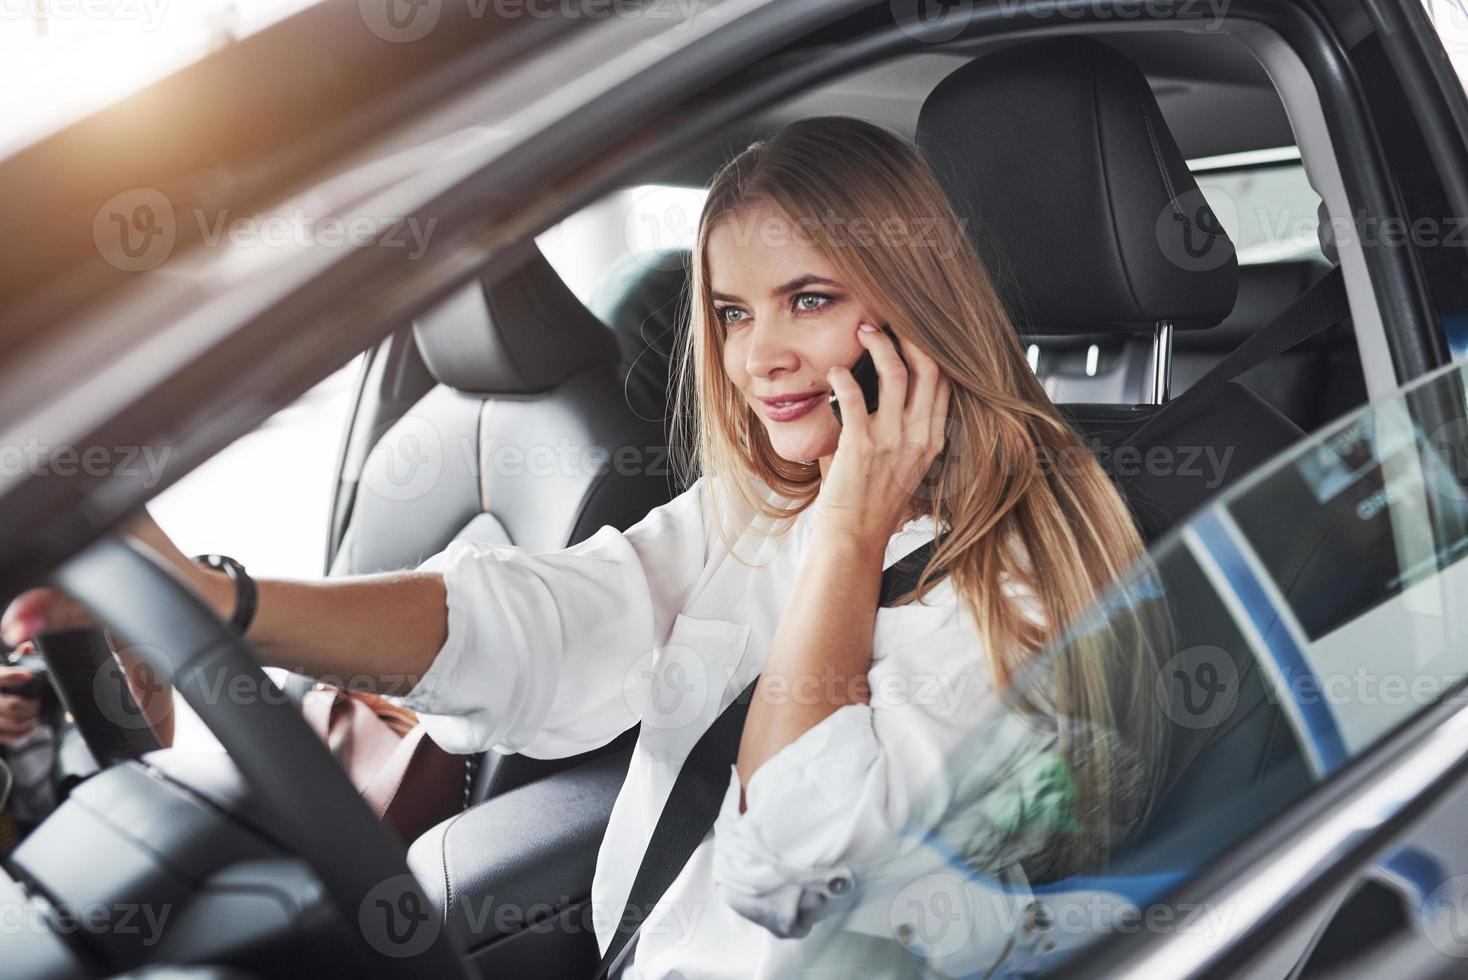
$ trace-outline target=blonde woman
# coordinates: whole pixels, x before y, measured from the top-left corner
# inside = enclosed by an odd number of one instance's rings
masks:
[[[318,675],[371,678],[420,713],[433,739],[452,751],[498,750],[554,758],[593,749],[641,721],[640,736],[600,850],[592,897],[598,940],[607,947],[656,821],[690,747],[737,694],[758,677],[719,819],[640,930],[624,977],[785,977],[797,972],[861,893],[865,870],[893,857],[911,820],[985,802],[951,798],[960,781],[944,770],[1052,636],[1144,551],[1123,501],[1037,382],[974,249],[930,170],[907,142],[856,118],[801,120],[739,154],[713,178],[694,247],[690,328],[675,400],[675,423],[695,428],[697,482],[624,533],[609,526],[567,550],[533,555],[512,547],[455,542],[415,570],[316,582],[262,581],[249,638],[263,661]],[[1064,868],[1100,859],[1136,809],[1133,794],[1116,791],[1107,747],[1124,742],[1133,759],[1158,759],[1160,738],[1143,703],[1151,680],[1139,645],[1098,642],[1013,700],[1035,716],[1071,717],[1115,736],[1070,746],[1066,813],[1024,827],[1025,850]],[[227,577],[192,563],[144,516],[132,527],[228,618],[235,594]],[[878,610],[882,570],[944,532],[911,601]],[[58,596],[34,591],[15,601],[2,625],[13,643],[68,615]],[[868,351],[880,376],[878,409],[869,416],[848,367]],[[977,852],[985,822],[957,822]],[[834,392],[846,425],[827,407]]]

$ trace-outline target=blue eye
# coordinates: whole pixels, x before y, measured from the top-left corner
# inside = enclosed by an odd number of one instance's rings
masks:
[[[732,306],[723,306],[715,309],[715,316],[719,323],[726,326],[731,322],[727,315],[731,313],[745,313],[741,308]]]

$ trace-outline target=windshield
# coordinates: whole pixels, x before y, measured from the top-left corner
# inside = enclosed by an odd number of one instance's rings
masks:
[[[0,0],[0,133],[0,158],[201,58],[310,4],[315,0]]]
[[[1165,922],[1152,921],[1161,899],[1462,681],[1468,660],[1468,566],[1460,560],[1468,537],[1468,439],[1462,363],[1330,426],[1263,467],[1166,536],[1018,676],[1003,698],[995,698],[964,750],[951,757],[925,816],[903,828],[898,845],[867,869],[861,901],[847,914],[823,953],[832,963],[890,948],[895,961],[945,976],[998,976],[1055,969],[1108,932],[1159,929],[1220,931],[1217,908],[1188,918],[1169,905]],[[1109,708],[1082,718],[1065,712],[1088,662],[1106,666]]]

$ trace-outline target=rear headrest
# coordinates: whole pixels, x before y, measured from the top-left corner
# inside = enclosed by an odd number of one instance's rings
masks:
[[[926,100],[919,117],[915,141],[943,185],[986,264],[1012,318],[1023,332],[1042,333],[1150,329],[1157,320],[1171,320],[1177,328],[1207,327],[1227,316],[1235,299],[1237,265],[1234,248],[1195,183],[1139,68],[1116,51],[1087,37],[1071,37],[1014,46],[971,62],[944,78]]]
[[[608,326],[621,348],[627,401],[640,418],[662,421],[669,416],[670,382],[688,324],[688,290],[691,266],[691,251],[686,248],[672,248],[653,252],[628,254],[614,262],[589,305]]]
[[[477,279],[413,322],[414,337],[429,371],[440,383],[465,392],[494,395],[533,394],[548,391],[573,374],[597,364],[616,365],[619,347],[609,331],[574,295],[532,242],[524,266],[489,283]]]

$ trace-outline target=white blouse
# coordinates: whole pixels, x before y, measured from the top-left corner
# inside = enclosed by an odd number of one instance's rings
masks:
[[[806,510],[783,536],[759,538],[760,520],[747,524],[735,547],[747,565],[725,550],[711,521],[711,483],[705,477],[623,533],[610,526],[565,550],[533,555],[513,546],[455,542],[419,566],[443,573],[447,595],[447,640],[427,672],[401,703],[417,711],[434,742],[455,753],[495,750],[538,758],[562,757],[599,747],[640,721],[640,734],[601,845],[592,890],[593,923],[602,951],[612,937],[649,838],[684,759],[710,723],[760,673],[810,535]],[[877,610],[869,703],[844,705],[766,761],[750,779],[742,815],[734,769],[718,820],[635,938],[623,978],[786,977],[872,895],[862,876],[913,839],[903,828],[943,809],[952,790],[944,761],[995,713],[991,674],[974,624],[946,579],[917,603]],[[933,520],[909,521],[888,543],[884,568],[934,537]],[[1006,580],[1005,591],[1033,618],[1040,616],[1033,594]],[[878,916],[890,938],[891,916]]]

